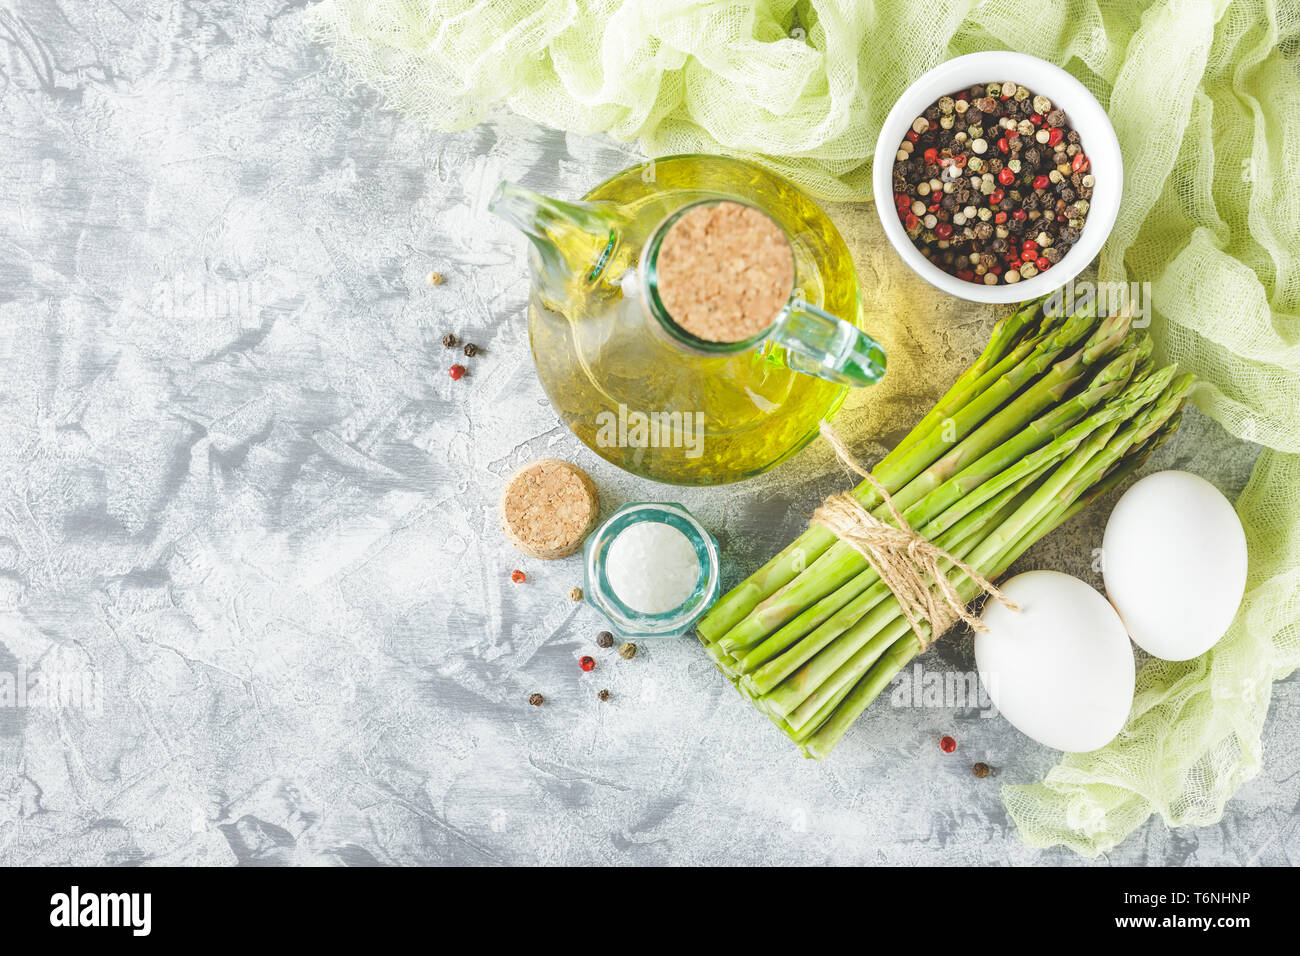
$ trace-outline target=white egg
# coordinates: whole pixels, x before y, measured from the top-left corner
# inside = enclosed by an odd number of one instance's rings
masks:
[[[1104,746],[1121,731],[1132,705],[1135,677],[1133,650],[1117,613],[1100,593],[1077,578],[1056,571],[1033,571],[1018,575],[1000,587],[1006,597],[1020,607],[1017,612],[990,598],[981,619],[989,631],[975,635],[975,656],[980,678],[991,700],[1010,723],[1037,742],[1068,752],[1088,752]]]
[[[1231,504],[1212,484],[1193,474],[1166,470],[1141,479],[1124,494],[1109,517],[1103,540],[1103,575],[1107,594],[1135,643],[1153,656],[1170,661],[1188,660],[1207,652],[1227,631],[1243,598],[1247,572],[1247,546],[1243,527]]]

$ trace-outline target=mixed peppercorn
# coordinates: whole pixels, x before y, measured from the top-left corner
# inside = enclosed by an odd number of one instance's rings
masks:
[[[1069,127],[1065,113],[1048,99],[1012,82],[979,84],[940,98],[915,119],[898,149],[892,178],[897,213],[914,245],[936,266],[964,281],[993,285],[1029,279],[1059,262],[1079,238],[1084,227],[1095,182],[1078,133]]]
[[[462,344],[454,333],[448,332],[442,336],[441,341],[445,349],[454,349]],[[459,380],[466,374],[467,369],[464,365],[457,363],[450,366],[449,375],[454,380]],[[478,354],[480,349],[474,342],[464,343],[462,351],[466,358],[472,358]]]
[[[626,660],[630,660],[637,655],[637,644],[626,642],[617,647],[619,656]],[[611,648],[615,643],[614,635],[608,631],[601,631],[596,636],[595,641],[598,646],[604,649]],[[597,665],[596,659],[590,655],[582,655],[578,660],[578,664],[581,671],[588,672],[594,671]],[[529,704],[539,707],[546,701],[541,693],[532,693],[528,699]],[[595,694],[600,702],[608,702],[612,696],[610,689],[602,689]],[[513,574],[522,576],[523,572],[516,570]]]

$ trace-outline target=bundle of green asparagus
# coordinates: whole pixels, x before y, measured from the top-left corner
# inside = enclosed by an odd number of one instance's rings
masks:
[[[1126,315],[1098,317],[1093,304],[1065,316],[1031,302],[995,326],[986,350],[912,431],[871,472],[911,528],[989,580],[996,580],[1026,549],[1132,473],[1177,427],[1193,378],[1152,362],[1150,340]],[[718,667],[811,758],[823,759],[873,700],[934,637],[926,621],[914,632],[901,607],[863,556],[816,522],[794,542],[720,600],[697,625],[697,633]],[[864,509],[882,521],[891,521],[889,503],[865,481],[851,492]],[[978,597],[979,585],[946,560],[941,570],[965,602]]]

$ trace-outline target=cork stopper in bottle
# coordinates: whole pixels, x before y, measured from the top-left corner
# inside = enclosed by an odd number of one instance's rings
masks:
[[[521,468],[508,481],[502,493],[499,506],[501,525],[511,543],[523,553],[535,558],[551,560],[565,557],[577,552],[599,517],[599,498],[595,487],[588,475],[575,465],[558,459],[540,459]]]
[[[794,260],[790,242],[782,229],[763,212],[739,202],[725,201],[693,207],[671,226],[661,242],[656,263],[658,295],[665,309],[678,326],[700,340],[722,343],[739,342],[754,337],[772,325],[792,294],[794,282]]]

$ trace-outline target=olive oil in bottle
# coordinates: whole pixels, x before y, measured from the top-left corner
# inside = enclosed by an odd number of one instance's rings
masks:
[[[630,167],[594,189],[579,203],[558,202],[503,183],[491,209],[524,231],[532,241],[529,331],[538,377],[561,418],[594,452],[632,473],[673,484],[719,484],[758,474],[791,456],[817,435],[820,421],[836,412],[850,387],[877,381],[884,371],[884,353],[861,329],[861,308],[852,257],[837,229],[816,203],[785,179],[749,163],[712,156],[675,156]],[[702,340],[678,324],[662,303],[655,264],[665,235],[686,211],[712,203],[739,203],[765,214],[787,238],[794,265],[790,298],[766,329],[739,342]],[[711,263],[702,259],[695,270],[707,280],[711,268],[742,275],[735,262]],[[747,256],[744,243],[722,244],[733,255]]]

